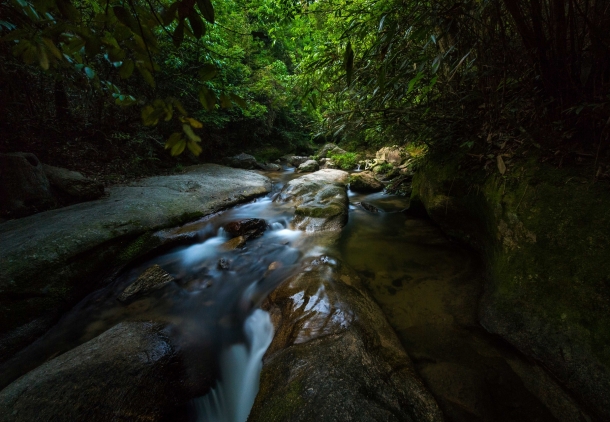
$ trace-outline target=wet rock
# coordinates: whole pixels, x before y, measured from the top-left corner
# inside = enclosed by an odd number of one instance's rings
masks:
[[[458,169],[456,161],[449,160],[444,162],[431,161],[420,167],[414,177],[411,203],[423,205],[429,216],[447,233],[468,243],[484,253],[489,276],[481,299],[479,311],[480,323],[487,330],[503,338],[527,356],[542,363],[598,420],[610,420],[610,301],[610,291],[606,288],[610,266],[607,252],[610,248],[610,220],[608,191],[600,186],[572,182],[574,177],[549,165],[532,162],[517,163],[511,172],[524,175],[516,184],[504,188],[504,179],[498,172],[483,178]]]
[[[247,238],[246,236],[238,236],[233,238],[222,244],[222,247],[226,250],[234,250],[240,248],[241,248],[246,244]]]
[[[231,261],[225,258],[220,258],[217,264],[217,268],[220,270],[228,270],[230,267]]]
[[[332,159],[327,158],[324,158],[320,159],[320,168],[323,169],[337,169],[338,167]]]
[[[30,153],[13,153],[11,154],[0,154],[0,201],[0,216],[13,218],[22,217],[51,208],[55,203],[47,177],[44,171],[43,166],[35,155]]]
[[[321,159],[322,158],[327,158],[327,156],[328,152],[336,148],[338,148],[336,144],[332,143],[328,143],[323,146],[323,147],[319,149],[316,155]]]
[[[319,170],[319,165],[317,161],[313,160],[307,160],[299,166],[297,171],[300,173],[305,172],[313,172]]]
[[[400,165],[403,161],[409,157],[409,155],[404,149],[397,146],[393,146],[391,147],[384,147],[376,152],[376,159],[380,161],[384,161],[396,166]]]
[[[257,162],[255,158],[251,155],[243,153],[228,158],[227,161],[228,165],[232,167],[244,169],[253,169],[257,167]]]
[[[289,157],[288,158],[288,163],[293,166],[297,168],[302,164],[310,159],[309,158],[308,156],[291,156]]]
[[[282,170],[282,168],[279,164],[273,163],[261,163],[257,162],[256,165],[259,168],[266,171],[278,171]]]
[[[268,227],[267,222],[263,219],[245,219],[243,220],[235,221],[228,223],[223,227],[225,231],[232,236],[244,236],[249,238],[253,237],[257,237],[261,236]]]
[[[124,302],[148,293],[152,291],[160,289],[174,280],[172,276],[164,270],[158,265],[153,265],[137,278],[136,281],[129,286],[119,295],[118,300]]]
[[[42,321],[47,328],[68,308],[103,283],[112,272],[160,244],[161,240],[153,233],[164,228],[173,227],[191,221],[270,191],[271,181],[258,173],[209,164],[185,168],[183,174],[142,179],[125,186],[109,188],[109,195],[103,198],[33,215],[0,224],[0,282],[0,315],[0,361],[8,359],[21,347],[40,334],[41,324],[32,322]]]
[[[351,191],[358,192],[374,192],[381,191],[384,186],[381,182],[376,179],[374,173],[370,171],[365,171],[358,173],[354,173],[350,176],[349,183],[349,187]]]
[[[138,421],[158,421],[168,408],[183,400],[184,391],[179,381],[181,372],[175,348],[170,341],[163,325],[146,322],[123,322],[91,340],[45,363],[23,376],[0,392],[0,412],[3,421],[11,422],[32,421],[63,421],[70,422],[79,420],[96,421],[123,420]]]
[[[364,201],[360,203],[361,207],[367,211],[374,213],[377,213],[381,211],[378,208],[371,204],[367,202]]]
[[[51,186],[58,192],[61,197],[73,202],[77,202],[97,199],[104,195],[104,185],[98,182],[84,177],[81,173],[44,164],[43,168]]]
[[[370,421],[443,421],[442,416],[436,403],[415,374],[413,365],[378,307],[369,297],[355,273],[331,259],[319,259],[312,262],[303,272],[288,280],[271,294],[264,306],[271,314],[275,329],[275,336],[265,356],[259,392],[249,418],[250,422],[267,421],[345,421],[349,420]]]
[[[340,170],[325,169],[294,179],[286,184],[275,200],[279,202],[290,202],[295,204],[295,217],[291,224],[294,228],[308,232],[325,231],[338,231],[347,223],[348,207],[348,200],[345,186],[348,178],[348,173]]]

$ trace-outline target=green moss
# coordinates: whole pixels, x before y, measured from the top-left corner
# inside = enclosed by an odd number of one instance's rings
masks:
[[[296,415],[305,403],[301,395],[303,389],[302,385],[298,380],[294,380],[283,388],[284,394],[272,394],[270,400],[264,404],[265,406],[261,413],[262,418],[258,420],[277,420],[275,421],[289,420]]]
[[[421,201],[432,217],[449,233],[469,242],[482,251],[486,258],[490,281],[487,289],[494,307],[494,312],[503,324],[529,331],[534,335],[546,333],[550,336],[570,336],[572,341],[591,351],[602,364],[610,366],[610,240],[610,197],[607,187],[601,184],[592,184],[591,179],[583,178],[581,169],[558,169],[539,163],[535,158],[513,166],[505,176],[496,173],[485,177],[480,173],[460,172],[455,162],[427,164],[420,175],[414,177],[412,201]],[[548,339],[540,338],[538,347],[546,347]]]

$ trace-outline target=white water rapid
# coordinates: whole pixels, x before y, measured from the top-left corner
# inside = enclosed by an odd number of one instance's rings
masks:
[[[259,378],[262,367],[262,358],[273,338],[273,326],[268,313],[260,309],[256,309],[245,321],[244,328],[247,344],[237,344],[222,352],[220,366],[222,380],[218,382],[216,387],[205,396],[195,400],[198,418],[198,422],[246,422],[259,388]]]

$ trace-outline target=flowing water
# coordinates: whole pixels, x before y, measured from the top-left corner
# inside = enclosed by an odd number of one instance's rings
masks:
[[[132,265],[121,273],[113,284],[90,295],[65,316],[49,333],[15,358],[0,380],[4,384],[50,358],[93,338],[119,322],[126,320],[154,320],[168,322],[179,328],[176,341],[188,347],[185,361],[196,379],[202,368],[215,368],[206,381],[215,387],[206,396],[195,400],[192,407],[197,409],[197,421],[244,422],[256,395],[262,358],[274,335],[269,317],[259,306],[268,293],[298,270],[303,260],[324,254],[342,260],[357,270],[393,326],[427,386],[437,399],[449,421],[547,421],[556,420],[534,396],[519,374],[532,367],[477,324],[477,302],[482,290],[481,267],[473,252],[448,240],[429,221],[410,219],[402,212],[408,205],[407,199],[383,194],[358,195],[350,192],[349,222],[342,232],[338,245],[329,246],[318,243],[320,238],[288,228],[294,211],[290,205],[272,202],[272,198],[287,181],[297,176],[292,169],[282,172],[267,174],[275,180],[273,192],[268,196],[172,231],[173,235],[189,234],[189,243]],[[174,277],[175,283],[126,303],[117,301],[117,296],[145,270],[156,263]],[[229,250],[224,245],[229,239],[222,227],[229,222],[246,218],[263,218],[271,227],[261,237],[248,240],[245,248]]]

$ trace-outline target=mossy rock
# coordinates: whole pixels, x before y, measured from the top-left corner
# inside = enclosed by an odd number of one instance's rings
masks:
[[[532,159],[514,165],[506,175],[460,172],[456,160],[443,163],[431,160],[414,176],[412,202],[422,202],[429,215],[448,233],[469,243],[480,250],[485,256],[489,275],[480,309],[481,322],[486,329],[500,335],[528,355],[540,361],[568,388],[603,420],[610,419],[610,259],[610,192],[605,185],[591,183],[591,178],[584,178],[580,169],[557,169]]]

